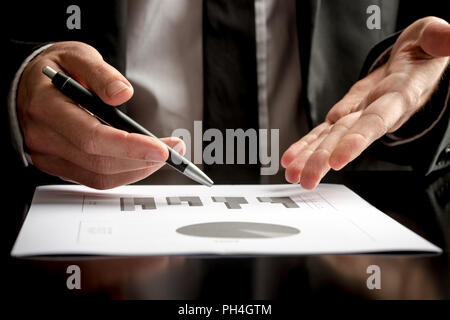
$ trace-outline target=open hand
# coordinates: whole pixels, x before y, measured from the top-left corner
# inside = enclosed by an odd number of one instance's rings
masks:
[[[344,97],[329,112],[325,121],[289,148],[282,157],[281,164],[286,170],[285,175],[288,182],[301,184],[305,189],[314,189],[330,169],[339,170],[357,157],[372,143],[387,133],[393,132],[399,128],[430,99],[449,63],[450,49],[450,25],[444,20],[432,16],[417,21],[404,30],[395,43],[388,61],[363,79],[357,82]]]

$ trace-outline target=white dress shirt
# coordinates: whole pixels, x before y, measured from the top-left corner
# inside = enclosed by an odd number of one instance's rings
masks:
[[[194,121],[201,121],[203,117],[203,93],[202,4],[202,0],[135,0],[128,2],[127,77],[134,87],[135,93],[127,107],[128,114],[160,137],[170,136],[175,129],[184,128],[193,134]],[[303,111],[299,106],[299,99],[301,91],[301,80],[297,34],[295,0],[255,0],[255,25],[256,29],[259,111],[259,128],[280,129],[280,155],[290,145],[308,131]]]
[[[203,121],[203,91],[202,0],[134,0],[128,2],[127,43],[127,77],[132,84],[135,92],[133,98],[127,103],[127,112],[133,118],[160,137],[170,136],[173,131],[181,128],[189,130],[193,134],[194,121]],[[301,80],[296,21],[295,0],[255,0],[255,17],[257,69],[259,109],[259,129],[279,129],[279,155],[308,131],[306,117],[303,109],[299,107],[299,99],[301,91]],[[10,91],[9,112],[14,136],[25,165],[33,162],[21,147],[23,141],[15,111],[17,86],[23,70],[31,59],[52,44],[34,51],[24,62],[16,74]],[[269,149],[265,141],[260,141],[260,147]]]

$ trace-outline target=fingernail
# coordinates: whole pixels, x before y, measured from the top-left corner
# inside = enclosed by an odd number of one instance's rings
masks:
[[[116,95],[125,90],[129,89],[129,86],[124,83],[124,82],[119,80],[115,80],[107,85],[106,90],[106,94],[110,97],[112,97]]]
[[[181,154],[182,150],[183,152],[184,147],[184,143],[181,141],[177,143],[173,148],[175,151]]]
[[[162,162],[166,160],[165,155],[158,150],[151,150],[147,155],[145,159],[145,160],[150,161],[158,162]]]

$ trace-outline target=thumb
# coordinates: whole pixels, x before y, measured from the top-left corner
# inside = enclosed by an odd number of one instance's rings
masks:
[[[440,19],[436,19],[436,20],[426,25],[421,34],[419,41],[421,48],[429,55],[436,57],[445,57],[450,56],[450,25],[444,20]]]
[[[133,88],[127,79],[116,69],[104,61],[100,53],[94,48],[86,44],[79,42],[63,42],[58,49],[58,63],[75,79],[94,92],[107,104],[115,106],[122,104],[129,100],[133,94]]]

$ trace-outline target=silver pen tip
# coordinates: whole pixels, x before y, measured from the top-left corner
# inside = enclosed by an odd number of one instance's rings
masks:
[[[55,70],[48,66],[45,66],[42,70],[43,73],[51,79],[55,76],[57,72]]]
[[[208,176],[197,167],[191,164],[189,164],[186,168],[184,172],[185,175],[195,181],[201,184],[206,186],[211,187],[214,183]]]
[[[206,179],[205,178],[205,183],[203,183],[204,185],[208,187],[212,187],[214,184],[214,183],[209,177],[205,175]]]

